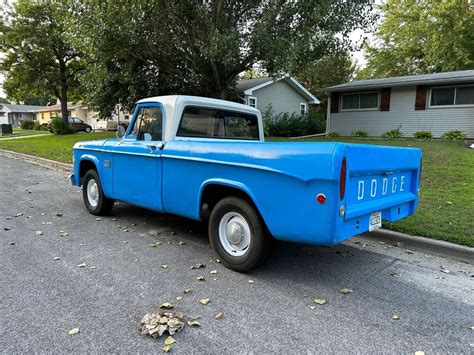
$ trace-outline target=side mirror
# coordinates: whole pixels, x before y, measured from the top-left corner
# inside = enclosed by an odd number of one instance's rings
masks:
[[[118,125],[116,133],[116,137],[120,139],[122,139],[124,137],[125,133],[125,128],[123,126],[119,125]]]

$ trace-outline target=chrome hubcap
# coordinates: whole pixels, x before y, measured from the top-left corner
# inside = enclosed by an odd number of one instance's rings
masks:
[[[226,252],[233,256],[242,256],[247,252],[251,239],[251,233],[249,225],[243,216],[235,212],[227,212],[221,219],[219,223],[219,237],[221,244]]]
[[[99,200],[99,193],[98,186],[95,180],[94,179],[90,179],[87,184],[87,196],[89,204],[93,207],[97,207]]]

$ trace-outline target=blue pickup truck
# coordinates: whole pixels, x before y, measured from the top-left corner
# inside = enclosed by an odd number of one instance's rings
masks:
[[[259,111],[249,106],[221,100],[187,96],[163,96],[139,100],[128,130],[119,127],[117,138],[76,143],[73,150],[74,170],[71,178],[74,186],[83,186],[84,204],[91,214],[100,215],[109,213],[117,200],[163,213],[169,213],[207,222],[211,245],[227,267],[244,272],[256,267],[267,255],[272,238],[282,240],[315,245],[334,245],[352,236],[381,227],[382,220],[395,221],[413,214],[417,208],[421,174],[422,155],[420,149],[378,146],[332,142],[302,143],[276,143],[264,142],[262,119]]]

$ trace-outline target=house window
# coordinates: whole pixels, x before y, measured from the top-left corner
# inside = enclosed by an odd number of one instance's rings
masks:
[[[457,86],[435,87],[431,88],[430,95],[430,107],[443,106],[474,105],[474,85],[464,85],[462,86]]]
[[[342,110],[374,110],[378,108],[379,96],[379,92],[366,92],[362,93],[354,93],[342,94]]]
[[[300,103],[300,114],[302,115],[306,115],[307,113],[307,104],[305,103]]]
[[[255,97],[249,97],[247,100],[247,104],[252,107],[257,108],[257,98]]]

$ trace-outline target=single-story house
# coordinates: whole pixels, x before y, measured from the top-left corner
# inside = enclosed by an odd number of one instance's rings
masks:
[[[68,116],[78,118],[91,125],[93,129],[101,129],[104,125],[104,120],[99,119],[99,113],[86,105],[85,105],[80,102],[76,103],[68,102]],[[41,123],[39,124],[47,123],[53,118],[61,116],[61,104],[57,102],[57,104],[33,110],[37,116],[37,120]],[[130,118],[128,112],[122,110],[120,116],[120,121],[123,123],[128,123]],[[114,114],[110,119],[117,120],[117,114]]]
[[[32,121],[36,119],[36,115],[31,110],[41,109],[45,106],[26,105],[22,105],[1,103],[0,106],[0,124],[12,124],[14,128],[19,127],[21,121]]]
[[[327,132],[336,132],[342,135],[348,135],[357,130],[367,131],[370,136],[378,136],[389,130],[399,128],[405,137],[411,137],[416,131],[430,131],[434,137],[440,137],[446,132],[452,130],[459,130],[464,132],[470,137],[474,137],[474,70],[459,71],[431,74],[395,77],[380,79],[354,81],[330,87],[324,89],[328,96]]]
[[[319,105],[319,100],[314,96],[295,79],[289,76],[286,76],[276,81],[270,77],[265,77],[238,81],[236,88],[236,92],[238,96],[238,101],[258,109],[264,114],[270,107],[274,115],[285,113],[292,114],[300,114],[305,115],[308,111],[309,105]]]

